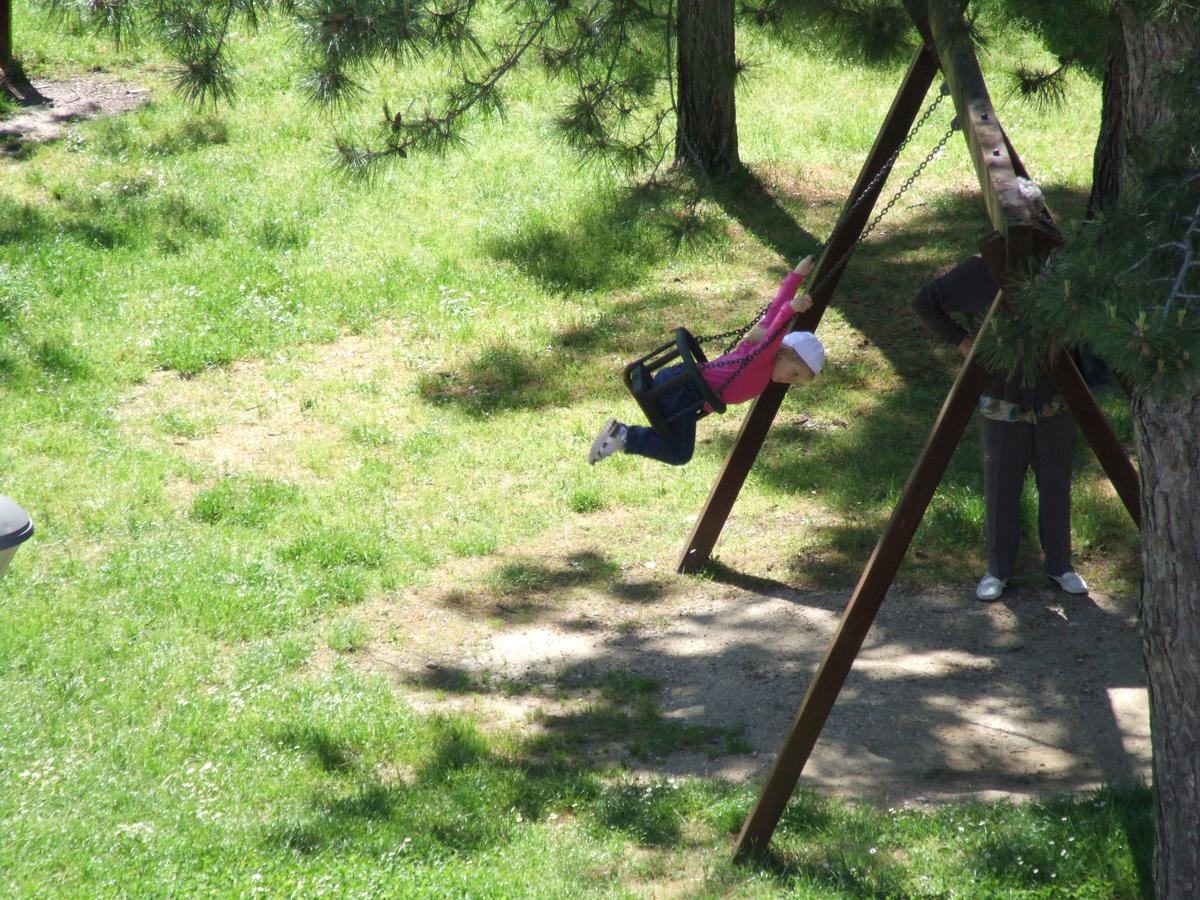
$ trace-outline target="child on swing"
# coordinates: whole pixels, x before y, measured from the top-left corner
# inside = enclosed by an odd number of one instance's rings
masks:
[[[787,323],[794,316],[811,308],[813,300],[809,294],[796,296],[799,286],[814,268],[813,258],[809,256],[800,261],[786,278],[762,319],[733,351],[709,362],[702,368],[702,375],[714,394],[727,404],[741,403],[759,396],[771,382],[795,385],[811,382],[824,367],[824,347],[812,333],[803,331],[788,332]],[[593,464],[619,451],[642,456],[672,465],[685,465],[693,456],[697,416],[681,415],[672,419],[673,414],[697,405],[702,396],[695,382],[686,381],[681,386],[659,395],[658,406],[669,423],[670,437],[664,437],[649,427],[623,424],[614,418],[608,421],[591,446],[588,459]],[[660,369],[653,378],[656,385],[670,379],[682,369],[681,364]]]

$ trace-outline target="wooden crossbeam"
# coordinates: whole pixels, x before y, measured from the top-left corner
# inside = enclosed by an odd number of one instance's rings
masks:
[[[943,74],[954,102],[959,124],[964,134],[993,228],[1002,236],[1006,236],[1010,227],[1027,227],[1033,225],[1029,205],[1017,184],[1018,171],[1009,150],[1008,140],[997,118],[969,36],[967,25],[957,5],[949,2],[931,2],[928,22]]]

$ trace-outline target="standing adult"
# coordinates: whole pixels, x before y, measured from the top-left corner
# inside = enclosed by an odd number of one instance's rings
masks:
[[[1023,385],[1020,372],[1008,378],[1002,373],[990,374],[980,400],[979,413],[983,450],[988,568],[975,590],[977,598],[986,602],[999,599],[1014,571],[1020,534],[1020,497],[1028,469],[1033,466],[1038,494],[1038,525],[1046,575],[1068,594],[1086,594],[1089,590],[1083,578],[1073,571],[1071,560],[1070,509],[1073,446],[1077,426],[1044,369],[1033,385]],[[965,325],[976,331],[999,289],[983,259],[976,255],[923,286],[912,301],[913,309],[937,339],[956,345],[965,358],[974,342],[969,330],[951,315],[960,315]]]

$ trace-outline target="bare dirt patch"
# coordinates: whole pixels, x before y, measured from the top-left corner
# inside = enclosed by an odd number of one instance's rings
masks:
[[[345,337],[285,366],[273,361],[243,361],[186,378],[173,371],[156,371],[122,399],[120,416],[125,430],[148,445],[160,446],[169,440],[185,458],[223,473],[245,474],[291,482],[315,482],[353,462],[354,448],[348,444],[341,422],[352,420],[355,413],[381,406],[399,410],[400,404],[385,402],[403,392],[413,379],[407,364],[390,352],[398,343],[394,333],[384,328],[378,335]],[[355,387],[366,384],[376,385],[380,396],[355,392]]]
[[[127,111],[150,101],[152,92],[147,88],[127,84],[109,76],[94,74],[89,76],[58,81],[36,80],[31,81],[35,103],[24,107],[10,117],[0,120],[0,144],[10,153],[16,151],[22,142],[42,143],[58,139],[71,122]]]
[[[435,585],[363,609],[377,637],[358,664],[387,675],[426,706],[471,711],[495,726],[539,728],[547,716],[563,715],[580,696],[562,688],[564,672],[619,672],[656,678],[665,715],[692,724],[744,729],[750,752],[715,756],[698,752],[626,761],[636,772],[758,778],[769,767],[846,604],[849,592],[798,592],[777,579],[786,562],[742,546],[719,581],[676,576],[665,559],[614,567],[595,564],[625,531],[620,514],[590,516],[587,529],[553,547],[539,545],[540,587],[502,592],[480,581],[479,572],[524,564],[519,557],[469,561],[446,568]],[[1030,796],[1149,776],[1149,737],[1144,677],[1132,603],[1099,592],[1083,599],[1036,587],[1012,589],[999,604],[979,604],[968,584],[927,591],[892,590],[806,768],[802,784],[824,791],[887,803]],[[513,683],[532,688],[513,696]]]

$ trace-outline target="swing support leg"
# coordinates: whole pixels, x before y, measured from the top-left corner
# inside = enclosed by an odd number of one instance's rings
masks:
[[[1071,357],[1057,349],[1050,364],[1050,372],[1057,388],[1087,439],[1106,474],[1135,524],[1140,528],[1140,477],[1131,460],[1124,450]]]
[[[974,348],[947,398],[907,482],[902,495],[857,584],[837,630],[813,678],[756,803],[744,823],[734,852],[740,857],[758,852],[766,848],[856,657],[884,599],[915,532],[974,411],[987,378],[987,372],[976,359]],[[998,294],[989,313],[989,320],[1002,295]]]
[[[844,267],[825,279],[826,266],[836,265],[857,241],[867,223],[887,179],[883,177],[869,192],[863,193],[872,179],[902,143],[916,118],[929,87],[938,71],[936,55],[924,45],[912,63],[856,182],[817,268],[810,276],[810,283],[822,286],[813,296],[813,307],[796,319],[795,329],[815,331],[840,279]],[[787,386],[773,383],[756,401],[747,416],[678,561],[676,570],[682,573],[695,572],[710,559],[711,553],[786,394]],[[854,200],[861,196],[863,201],[854,206]]]

